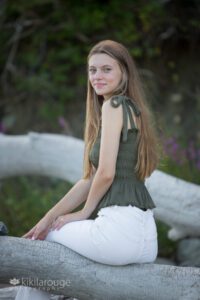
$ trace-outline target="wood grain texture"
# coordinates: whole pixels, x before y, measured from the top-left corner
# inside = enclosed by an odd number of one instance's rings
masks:
[[[58,282],[63,286],[55,287],[47,283],[43,285],[43,288],[54,294],[61,294],[83,300],[94,299],[92,300],[112,299],[141,300],[146,299],[151,300],[172,300],[183,299],[197,300],[200,294],[200,269],[191,267],[181,267],[165,265],[147,264],[135,264],[124,266],[112,266],[96,263],[59,244],[45,241],[33,241],[22,238],[1,236],[0,239],[0,282],[5,284],[9,283],[10,279],[17,278],[21,284],[36,287],[38,282],[48,280]],[[67,282],[67,284],[62,283]]]

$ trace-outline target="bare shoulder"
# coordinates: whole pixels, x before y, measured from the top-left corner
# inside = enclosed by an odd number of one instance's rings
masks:
[[[115,173],[117,156],[120,142],[120,138],[122,127],[123,120],[122,113],[122,108],[120,107],[114,108],[111,104],[109,99],[103,103],[102,110],[102,125],[101,138],[100,149],[98,169],[103,174],[105,173],[107,177],[114,178]]]
[[[117,107],[113,107],[110,100],[108,100],[104,102],[102,106],[102,123],[104,119],[105,121],[106,119],[106,123],[110,123],[115,124],[116,127],[122,128],[123,122],[123,114],[121,105]]]
[[[112,102],[110,98],[109,100],[105,101],[102,106],[102,110],[110,112],[115,111],[113,112],[120,111],[121,109],[121,105],[117,106],[116,107],[112,105]]]

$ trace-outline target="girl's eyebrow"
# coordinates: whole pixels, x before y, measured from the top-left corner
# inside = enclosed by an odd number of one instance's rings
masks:
[[[100,66],[103,67],[112,67],[109,65],[102,65],[104,66]],[[92,65],[88,66],[89,68],[93,67],[97,67],[95,66]]]

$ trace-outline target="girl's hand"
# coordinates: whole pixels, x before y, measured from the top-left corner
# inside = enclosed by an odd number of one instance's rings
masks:
[[[78,212],[66,214],[67,215],[62,215],[60,216],[52,223],[51,230],[58,230],[63,226],[68,223],[75,221],[78,221],[86,219],[83,215],[81,211],[78,211]]]
[[[28,238],[33,240],[37,239],[42,240],[44,240],[48,233],[51,227],[52,221],[52,220],[46,217],[44,217],[29,231],[24,235],[21,237]]]

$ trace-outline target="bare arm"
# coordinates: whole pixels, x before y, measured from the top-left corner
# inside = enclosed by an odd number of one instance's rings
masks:
[[[111,185],[113,181],[115,175],[116,163],[119,147],[121,131],[123,123],[122,112],[122,107],[113,108],[107,100],[102,107],[102,130],[101,139],[98,168],[91,186],[86,202],[84,206],[80,211],[61,216],[54,223],[52,227],[54,229],[59,229],[65,224],[69,222],[87,219],[95,209],[100,201]]]
[[[87,219],[95,209],[101,199],[105,194],[111,185],[113,181],[115,175],[116,169],[116,164],[119,147],[121,130],[123,125],[122,110],[121,106],[114,108],[110,105],[110,101],[106,101],[102,107],[102,131],[100,148],[99,161],[98,168],[96,173],[89,193],[85,205],[80,213],[81,217]]]
[[[49,210],[43,218],[29,231],[24,235],[23,236],[24,238],[39,239],[43,239],[45,238],[55,219],[64,214],[68,214],[69,213],[77,207],[87,199],[89,192],[91,186],[96,172],[96,170],[93,166],[93,172],[92,176],[88,179],[82,179],[77,182],[70,190],[53,208]]]
[[[117,156],[119,148],[120,136],[123,123],[122,114],[122,107],[112,108],[109,101],[102,105],[102,132],[98,168],[94,177],[92,180],[84,184],[82,180],[79,181],[59,202],[59,203],[54,206],[36,226],[27,234],[24,236],[31,238],[44,238],[46,235],[49,228],[58,230],[65,224],[70,222],[84,220],[88,218],[94,210],[103,196],[107,191],[111,185],[115,175],[116,164]],[[84,201],[86,201],[85,205],[81,211],[70,213],[73,209]],[[81,197],[80,194],[80,186],[81,188]]]
[[[89,179],[80,179],[68,192],[54,207],[47,212],[46,217],[48,217],[52,220],[55,220],[58,216],[66,214],[71,212],[87,199],[94,177],[96,170]]]

